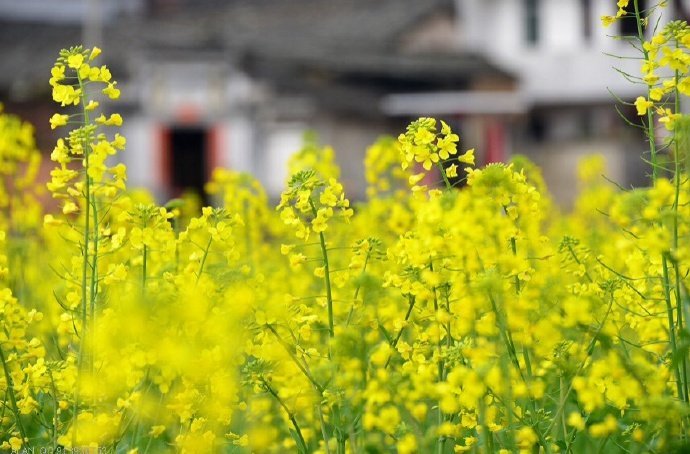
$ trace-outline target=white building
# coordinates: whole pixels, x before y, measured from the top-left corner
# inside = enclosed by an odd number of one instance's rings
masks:
[[[451,24],[450,18],[439,16],[418,31],[419,36],[433,36],[434,30],[454,30],[455,41],[439,36],[428,40],[429,45],[450,44],[458,52],[474,52],[486,57],[491,63],[515,75],[518,84],[515,91],[498,96],[490,83],[487,92],[459,92],[394,95],[389,100],[389,111],[399,114],[422,112],[428,115],[461,115],[467,136],[489,155],[488,160],[504,159],[508,153],[524,153],[543,167],[547,182],[557,198],[567,206],[575,195],[574,169],[577,162],[585,154],[602,153],[607,157],[609,178],[623,184],[644,184],[645,165],[641,158],[645,149],[643,140],[620,119],[614,107],[617,97],[628,102],[646,91],[646,86],[632,84],[623,74],[640,75],[640,55],[623,36],[638,33],[635,20],[625,18],[606,29],[599,22],[602,15],[616,15],[616,1],[586,0],[456,0],[455,23]],[[683,17],[690,2],[675,1],[654,14],[649,22],[662,27],[669,18]],[[620,111],[635,120],[634,109],[619,105]],[[640,9],[644,10],[652,1],[639,0]],[[418,41],[415,51],[424,51]]]
[[[300,147],[303,132],[311,128],[338,153],[346,189],[355,197],[363,195],[362,161],[366,147],[380,133],[399,133],[409,120],[423,115],[444,118],[460,130],[464,147],[476,147],[485,162],[504,160],[514,153],[526,154],[544,167],[545,176],[557,198],[567,204],[574,197],[574,163],[585,153],[600,152],[609,157],[609,177],[625,185],[644,182],[643,143],[617,115],[612,94],[630,102],[645,89],[631,84],[614,68],[633,75],[640,73],[630,45],[619,38],[621,23],[604,30],[598,18],[616,12],[615,0],[252,0],[62,0],[56,11],[54,0],[0,0],[0,100],[37,116],[41,100],[49,103],[46,75],[59,49],[82,42],[102,45],[105,57],[121,87],[128,149],[122,156],[128,165],[131,185],[148,187],[163,201],[187,187],[200,189],[214,167],[222,166],[255,173],[275,197],[286,179],[285,159]],[[685,0],[675,0],[663,16],[683,15]],[[634,111],[622,105],[622,112],[634,116]]]

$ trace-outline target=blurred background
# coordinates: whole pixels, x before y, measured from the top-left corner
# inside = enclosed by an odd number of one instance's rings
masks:
[[[80,0],[0,0],[0,100],[7,110],[36,124],[38,142],[47,160],[58,134],[50,130],[48,119],[57,110],[47,81],[59,49],[82,43],[88,46],[99,45],[123,96],[111,109],[123,115],[128,148],[121,158],[128,167],[130,187],[145,186],[163,202],[186,189],[201,190],[212,169],[219,166],[254,173],[275,198],[286,183],[286,158],[301,147],[305,131],[316,131],[321,143],[334,146],[348,195],[355,199],[364,197],[363,158],[367,147],[381,134],[399,135],[409,121],[425,115],[443,119],[459,132],[462,149],[476,148],[479,164],[506,160],[516,153],[525,154],[542,167],[549,188],[563,207],[568,207],[576,193],[575,164],[584,154],[601,153],[608,159],[608,177],[623,186],[645,185],[644,143],[638,131],[626,125],[617,113],[614,95],[630,102],[647,88],[629,83],[620,72],[638,75],[640,63],[629,43],[620,37],[636,32],[635,20],[625,19],[604,30],[599,16],[616,12],[615,0]],[[674,18],[685,19],[690,11],[690,1],[672,0],[659,24]],[[634,108],[619,103],[618,110],[635,120]],[[639,0],[642,8],[650,1]]]

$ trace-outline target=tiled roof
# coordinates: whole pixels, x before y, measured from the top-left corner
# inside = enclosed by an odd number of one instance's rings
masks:
[[[276,84],[297,84],[306,73],[321,72],[333,82],[377,91],[386,85],[403,91],[406,86],[413,89],[422,84],[424,89],[443,88],[457,88],[467,82],[468,78],[489,75],[510,77],[478,56],[458,53],[448,54],[407,54],[399,51],[400,37],[433,13],[452,13],[454,0],[167,0],[157,2],[168,6],[143,15],[117,18],[107,22],[104,34],[107,62],[118,69],[119,79],[126,79],[128,60],[139,54],[155,58],[173,52],[190,56],[210,50],[219,51],[218,55],[246,63],[246,68],[260,77],[273,78]],[[0,21],[0,91],[17,88],[18,79],[29,88],[46,86],[45,81],[59,49],[81,42],[81,30],[78,26]]]
[[[81,31],[79,27],[33,23],[0,21],[0,87],[4,90],[34,91],[41,88],[41,81],[46,86],[43,90],[47,90],[47,79],[50,75],[50,69],[53,65],[60,49],[65,46],[78,43],[81,39]]]

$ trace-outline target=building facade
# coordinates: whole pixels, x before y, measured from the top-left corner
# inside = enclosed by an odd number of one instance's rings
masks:
[[[603,153],[609,160],[609,177],[623,185],[645,183],[639,139],[624,123],[613,106],[615,97],[630,101],[645,89],[627,82],[621,73],[639,74],[639,61],[629,59],[635,52],[622,37],[632,23],[625,20],[605,30],[598,17],[615,12],[615,3],[596,0],[349,0],[330,2],[319,0],[125,0],[62,0],[57,12],[46,0],[0,0],[0,46],[5,57],[0,63],[0,100],[28,115],[30,120],[47,122],[50,103],[45,81],[58,50],[80,42],[100,45],[121,86],[123,97],[117,108],[125,117],[124,133],[128,139],[128,152],[121,154],[129,169],[130,185],[148,187],[162,202],[188,188],[200,191],[215,166],[227,167],[255,174],[275,197],[285,184],[287,157],[301,147],[303,134],[311,129],[336,149],[346,188],[355,199],[364,195],[362,162],[366,148],[381,133],[397,134],[416,116],[442,117],[460,131],[464,148],[477,148],[482,162],[504,161],[515,153],[525,154],[544,167],[545,177],[557,199],[568,205],[575,193],[574,164],[585,153]],[[664,18],[684,15],[687,1],[675,0],[664,12]],[[629,107],[622,105],[621,113],[634,116]]]

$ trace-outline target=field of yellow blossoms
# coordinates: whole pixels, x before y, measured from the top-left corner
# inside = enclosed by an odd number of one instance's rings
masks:
[[[188,199],[157,206],[150,195],[126,188],[127,169],[108,160],[126,148],[126,139],[117,132],[123,117],[103,114],[99,101],[117,99],[121,92],[107,67],[98,65],[99,48],[62,50],[49,78],[58,111],[49,122],[62,133],[51,155],[54,166],[48,188],[61,210],[47,214],[37,201],[36,174],[40,159],[30,126],[9,113],[0,113],[0,450],[11,452],[442,453],[688,452],[690,448],[690,290],[690,118],[679,110],[681,97],[690,94],[690,27],[672,21],[646,42],[641,26],[642,82],[636,119],[648,134],[651,187],[622,191],[603,179],[604,161],[593,157],[580,165],[580,196],[572,213],[561,214],[550,200],[537,168],[523,158],[479,168],[447,124],[427,117],[414,121],[398,139],[382,138],[369,148],[365,164],[369,200],[352,205],[343,191],[332,150],[310,144],[292,157],[290,179],[276,209],[253,176],[218,168],[207,188],[223,208],[197,208]],[[604,18],[607,24],[634,12],[647,25],[635,2],[619,1],[619,16]],[[658,128],[667,130],[668,140],[656,140]]]

